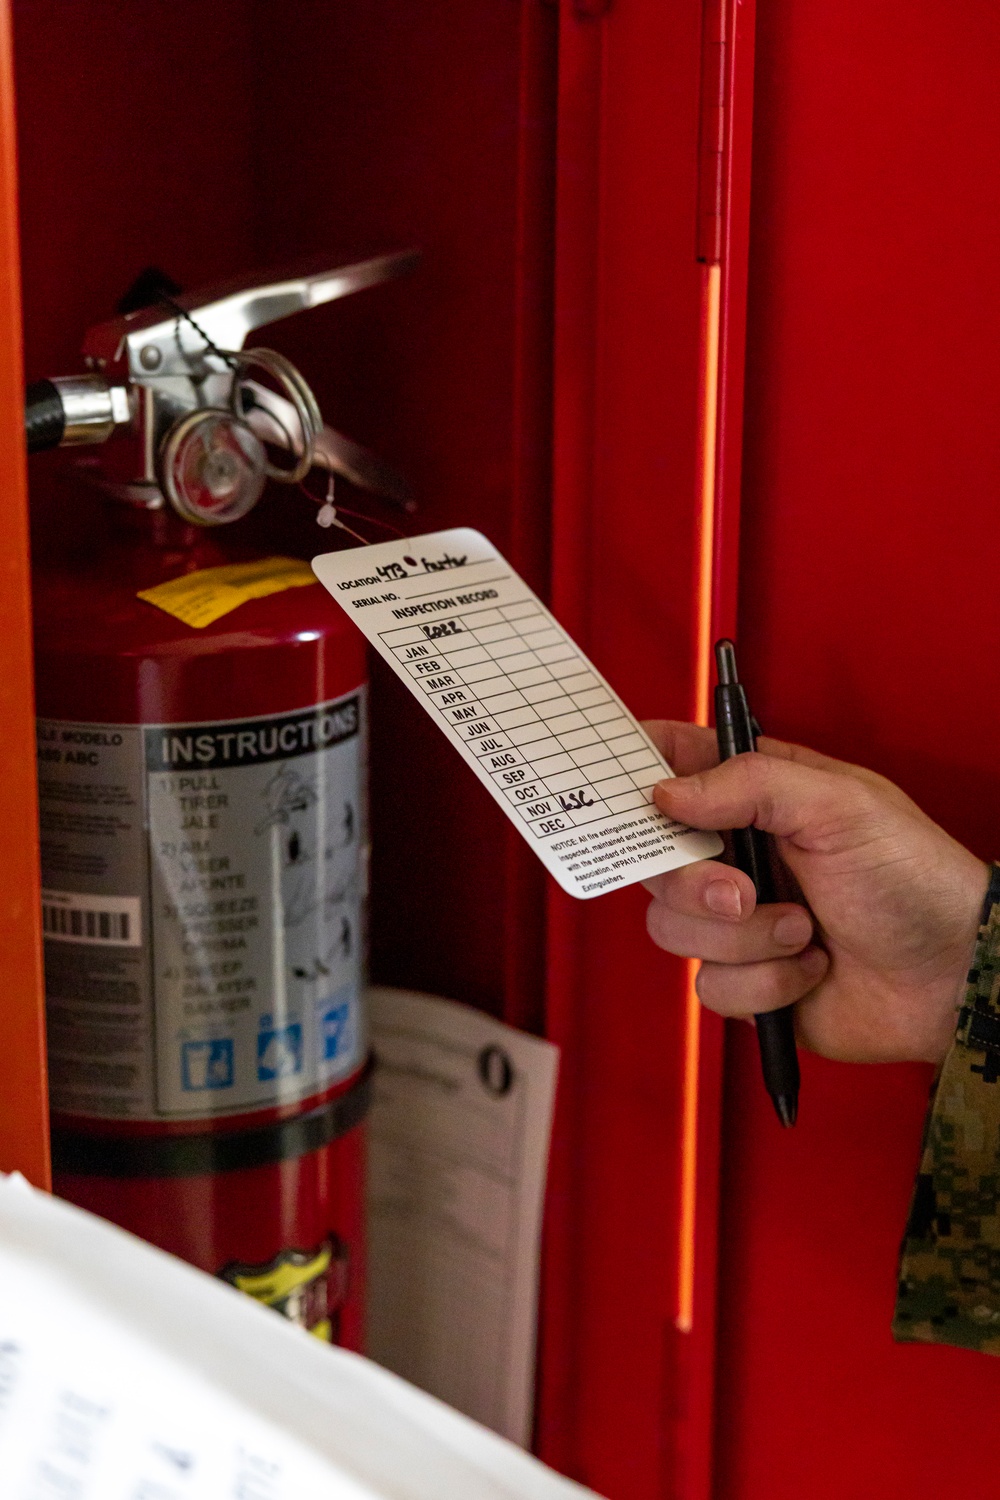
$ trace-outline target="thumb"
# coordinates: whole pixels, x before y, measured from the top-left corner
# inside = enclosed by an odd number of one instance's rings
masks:
[[[866,796],[866,788],[853,778],[761,753],[741,754],[719,766],[694,775],[663,780],[654,789],[656,804],[670,817],[698,829],[726,830],[752,826],[782,838],[808,840],[810,832],[830,828],[831,821],[840,823],[849,811],[857,812],[857,800]]]

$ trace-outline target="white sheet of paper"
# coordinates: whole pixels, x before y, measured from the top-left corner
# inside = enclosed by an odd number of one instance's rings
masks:
[[[369,1127],[369,1210],[368,1353],[379,1362],[512,1440],[527,1445],[531,1436],[540,1231],[558,1055],[552,1044],[519,1032],[468,1006],[412,992],[376,987],[370,990],[374,1049],[379,1063]]]
[[[359,1356],[329,1347],[232,1288],[67,1204],[30,1189],[21,1179],[0,1176],[0,1494],[4,1500],[584,1500],[591,1493],[552,1472],[517,1448]]]
[[[495,798],[560,885],[572,895],[587,899],[722,851],[717,834],[686,830],[663,815],[652,802],[652,785],[673,773],[630,712],[544,605],[482,534],[461,528],[318,556],[311,564],[318,578],[404,682]]]

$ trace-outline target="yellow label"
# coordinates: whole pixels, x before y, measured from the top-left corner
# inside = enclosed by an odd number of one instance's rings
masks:
[[[262,1272],[234,1270],[229,1274],[233,1284],[241,1291],[268,1305],[273,1305],[288,1298],[291,1293],[324,1275],[329,1267],[332,1257],[330,1247],[326,1246],[314,1257],[307,1259],[292,1251]]]
[[[139,593],[137,597],[156,606],[193,628],[203,628],[249,600],[258,599],[289,589],[313,584],[317,581],[311,567],[301,560],[276,556],[251,562],[226,565],[191,572]]]

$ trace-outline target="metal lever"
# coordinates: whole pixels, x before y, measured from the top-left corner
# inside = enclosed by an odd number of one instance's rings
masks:
[[[124,364],[131,381],[144,385],[171,376],[191,377],[192,367],[200,362],[216,374],[225,369],[225,363],[211,350],[230,351],[242,349],[250,332],[296,313],[409,274],[419,260],[419,251],[406,250],[307,276],[247,284],[245,280],[175,298],[177,307],[189,315],[188,320],[157,305],[94,327],[85,337],[83,353],[93,367],[110,370]]]

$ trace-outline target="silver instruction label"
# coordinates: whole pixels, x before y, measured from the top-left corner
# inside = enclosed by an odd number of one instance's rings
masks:
[[[38,721],[47,1010],[52,1104],[58,1111],[97,1118],[180,1119],[252,1112],[317,1094],[358,1068],[367,1045],[360,1008],[367,850],[364,792],[364,689],[343,698],[292,713],[217,723],[131,726]]]

